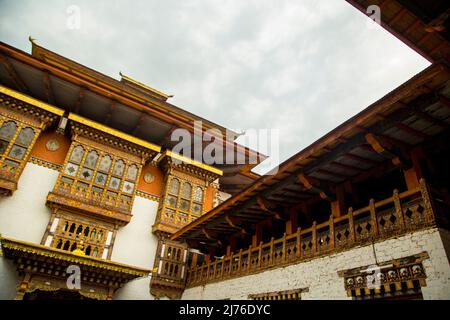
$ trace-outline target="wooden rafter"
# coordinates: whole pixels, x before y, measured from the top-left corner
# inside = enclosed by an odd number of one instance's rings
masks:
[[[48,72],[44,72],[42,76],[42,79],[44,84],[44,88],[48,103],[55,105],[55,99],[53,90],[50,77]]]
[[[324,169],[321,168],[321,169],[316,170],[317,173],[321,173],[325,175],[332,176],[341,179],[346,179],[350,177],[351,175],[342,174],[337,172]]]
[[[427,113],[421,110],[415,109],[413,110],[414,114],[423,119],[446,130],[450,128],[450,124]]]
[[[331,193],[331,191],[327,188],[329,187],[324,186],[323,183],[318,182],[317,179],[313,179],[309,177],[308,177],[303,173],[297,174],[298,182],[302,183],[306,190],[319,194],[320,197],[325,200],[331,201],[335,200]]]
[[[385,140],[371,133],[365,135],[366,142],[371,146],[374,151],[383,157],[391,160],[393,164],[402,168],[406,168],[409,167],[409,160],[404,157],[403,152],[395,148],[389,143]]]
[[[85,89],[81,88],[79,91],[77,100],[76,101],[72,109],[75,112],[73,113],[79,114],[80,112],[81,107],[85,96]]]
[[[333,166],[346,170],[357,171],[357,172],[361,171],[361,168],[360,168],[353,166],[345,164],[335,161],[331,162],[330,164]]]
[[[140,112],[142,113],[140,114],[138,119],[132,131],[132,135],[136,135],[139,129],[142,125],[146,115],[144,112]]]
[[[28,94],[32,93],[28,87],[19,75],[7,57],[3,55],[0,55],[0,61],[3,65],[8,74],[18,90],[26,93]]]
[[[116,108],[116,102],[114,101],[112,101],[110,105],[110,107],[108,113],[104,122],[105,125],[107,125],[109,124],[113,114]]]
[[[377,165],[378,163],[378,161],[377,161],[356,155],[351,153],[348,153],[344,155],[346,157],[356,161],[365,163],[369,165]]]
[[[426,139],[430,137],[429,135],[421,131],[415,129],[402,123],[398,123],[394,126],[399,129],[403,131],[413,135],[420,138]]]

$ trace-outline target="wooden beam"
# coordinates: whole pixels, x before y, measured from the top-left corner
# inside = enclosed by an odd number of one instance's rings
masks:
[[[243,223],[242,222],[242,220],[236,217],[233,217],[227,214],[226,216],[225,214],[225,219],[229,226],[233,228],[237,228],[240,229],[239,224]]]
[[[444,96],[440,95],[439,98],[439,100],[441,104],[442,105],[447,107],[450,108],[450,99]]]
[[[6,56],[2,55],[0,55],[0,61],[3,65],[8,74],[18,90],[31,95],[31,91],[19,75],[12,64]]]
[[[439,126],[444,129],[447,130],[450,128],[450,124],[427,113],[423,111],[415,109],[413,112],[419,117],[435,125]]]
[[[116,108],[116,102],[114,101],[112,101],[110,107],[109,111],[105,119],[104,124],[107,125],[109,124],[112,117],[113,113]]]
[[[44,88],[48,103],[55,105],[55,99],[53,91],[50,77],[48,72],[44,72],[42,78],[44,84]]]
[[[204,235],[205,235],[207,239],[212,241],[216,243],[220,246],[224,245],[223,244],[221,240],[217,237],[219,236],[212,231],[208,229],[204,228],[203,227],[202,231]]]
[[[330,163],[332,166],[338,167],[345,170],[349,170],[359,172],[361,171],[361,168],[360,168],[353,166],[345,164],[340,163],[336,161],[334,161]]]
[[[72,109],[75,112],[73,113],[79,114],[81,108],[85,95],[85,89],[81,88],[79,91],[77,100],[76,101]]]
[[[431,136],[428,135],[423,132],[415,129],[402,123],[398,123],[394,126],[397,128],[403,131],[413,135],[420,138],[427,139]]]
[[[143,112],[141,112],[141,113],[136,124],[135,125],[132,131],[132,135],[136,135],[137,133],[137,132],[142,125],[144,119],[146,114]]]
[[[302,183],[306,190],[316,193],[318,193],[321,198],[325,200],[332,201],[334,200],[334,198],[331,194],[330,190],[328,190],[328,188],[324,186],[320,186],[320,183],[316,180],[306,176],[303,172],[297,175],[297,177],[299,182]]]
[[[332,176],[343,179],[347,179],[352,176],[339,173],[324,169],[317,169],[316,172],[325,174],[326,175]]]
[[[349,153],[345,154],[344,157],[346,157],[356,161],[365,163],[371,165],[375,165],[379,164],[379,162],[374,160],[362,157],[361,156]]]
[[[393,164],[402,168],[406,169],[409,165],[409,161],[404,156],[401,151],[395,151],[393,147],[389,145],[386,141],[383,141],[378,137],[372,133],[365,134],[366,142],[371,146],[373,150],[383,157],[391,160]]]
[[[272,204],[264,198],[261,196],[257,196],[256,199],[258,206],[264,211],[272,211],[274,208],[273,204]]]

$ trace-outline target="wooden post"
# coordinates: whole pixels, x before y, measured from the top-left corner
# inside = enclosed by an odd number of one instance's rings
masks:
[[[294,233],[298,226],[298,215],[296,210],[295,209],[291,209],[289,212],[289,219],[286,223],[286,233],[289,235]]]
[[[335,246],[335,242],[334,227],[334,216],[332,215],[330,215],[329,227],[330,241],[330,247],[332,250]]]
[[[258,263],[258,268],[262,267],[261,266],[262,254],[262,246],[263,242],[261,241],[259,245]]]
[[[297,229],[296,243],[297,247],[297,257],[300,258],[301,256],[301,229],[299,226]]]
[[[318,222],[314,221],[312,227],[312,241],[313,245],[312,249],[313,253],[316,253],[317,251],[317,228],[316,230],[317,223]]]
[[[338,217],[340,217],[343,213],[345,205],[345,190],[343,185],[338,185],[336,188],[336,200],[332,201],[331,204],[331,211],[333,216],[337,218]]]
[[[427,222],[431,223],[435,223],[436,222],[436,218],[434,212],[433,204],[431,199],[430,196],[427,184],[426,183],[424,178],[420,179],[420,188],[421,194],[423,201],[426,214],[426,216]]]
[[[247,269],[249,273],[251,269],[252,250],[252,246],[250,244],[248,251],[248,267]]]
[[[413,167],[402,171],[404,175],[404,176],[407,187],[408,190],[412,190],[418,187],[419,187],[419,176],[416,171],[416,169],[417,168]]]
[[[274,248],[274,237],[271,237],[270,248],[270,252],[269,265],[273,265]]]
[[[282,249],[283,261],[287,261],[286,252],[286,233],[284,233],[283,238],[283,245]]]
[[[375,204],[374,199],[370,199],[369,206],[370,213],[372,224],[372,231],[373,229],[372,235],[373,237],[377,237],[378,235],[378,223],[376,215]]]
[[[226,260],[226,255],[224,259],[223,257],[222,263],[222,266],[220,276],[221,280],[223,277],[225,264]]]
[[[237,272],[239,273],[241,269],[242,259],[242,247],[239,251],[238,260],[238,267]]]
[[[400,222],[401,230],[404,230],[405,228],[405,224],[404,217],[398,190],[396,189],[394,189],[393,193],[393,197],[396,215]]]
[[[352,242],[356,242],[356,238],[353,215],[353,208],[351,207],[349,207],[348,212],[348,217],[350,233],[351,238]]]
[[[252,244],[254,247],[258,246],[259,242],[262,241],[262,226],[261,224],[257,224],[256,226],[254,235],[252,237]]]

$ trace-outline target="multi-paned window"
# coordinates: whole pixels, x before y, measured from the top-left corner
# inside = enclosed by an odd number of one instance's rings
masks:
[[[0,117],[0,166],[2,175],[14,178],[19,175],[24,165],[28,155],[37,135],[37,130],[36,129],[18,121],[9,119],[5,117]]]
[[[138,164],[86,145],[74,144],[62,173],[57,190],[95,201],[101,203],[126,210],[131,210],[132,201],[140,168]]]
[[[183,181],[177,177],[171,177],[167,190],[165,201],[164,219],[178,224],[186,224],[198,218],[203,212],[203,206],[204,192],[203,187],[192,184],[191,182]]]

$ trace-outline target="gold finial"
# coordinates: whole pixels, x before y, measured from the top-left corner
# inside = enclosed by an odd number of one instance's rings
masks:
[[[83,241],[80,241],[80,243],[78,243],[76,249],[71,252],[75,255],[81,256],[85,256],[85,252],[83,251],[84,247],[84,245]]]

